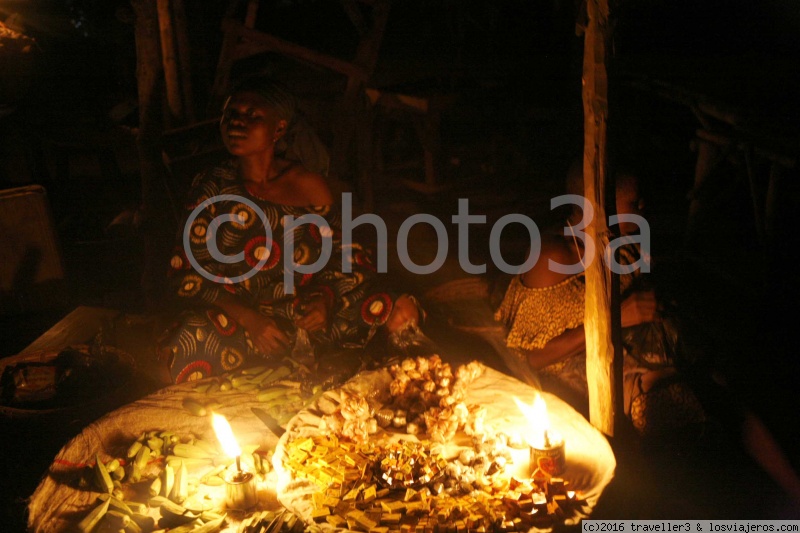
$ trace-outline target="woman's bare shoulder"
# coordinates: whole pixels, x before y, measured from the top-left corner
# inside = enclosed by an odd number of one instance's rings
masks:
[[[290,171],[291,182],[293,193],[300,202],[304,205],[320,206],[334,204],[334,199],[333,194],[325,178],[320,174],[310,171],[300,164],[295,164]]]
[[[541,233],[540,254],[532,267],[521,275],[523,285],[532,288],[545,288],[558,284],[572,275],[554,271],[550,266],[551,260],[559,264],[567,266],[580,262],[575,247],[562,236],[549,233]]]

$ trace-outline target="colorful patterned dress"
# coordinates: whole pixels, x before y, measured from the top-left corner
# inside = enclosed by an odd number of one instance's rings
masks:
[[[351,273],[344,273],[342,266],[341,211],[337,206],[296,207],[276,204],[253,193],[238,176],[235,160],[205,171],[196,177],[189,194],[188,215],[170,265],[171,284],[185,309],[159,342],[159,353],[168,365],[175,383],[197,379],[257,364],[268,357],[288,354],[263,354],[256,349],[247,331],[213,304],[226,291],[276,322],[294,340],[297,332],[293,321],[309,298],[323,296],[329,305],[329,326],[327,330],[308,333],[310,342],[316,351],[332,347],[363,347],[390,315],[395,299],[390,293],[378,289],[378,278],[368,250],[357,243],[350,244]],[[299,273],[293,266],[294,293],[288,295],[284,289],[284,265],[313,265],[321,255],[325,238],[332,242],[330,257],[324,267],[315,273]],[[297,218],[306,215],[317,215],[325,222],[297,225],[284,234],[288,216]],[[285,263],[288,250],[292,250],[292,263]],[[220,224],[212,221],[221,216],[228,219]],[[219,261],[220,254],[236,258]],[[202,276],[197,267],[204,269],[208,275]],[[268,223],[271,235],[265,230],[264,221]],[[209,242],[217,243],[215,251]]]
[[[697,398],[681,378],[668,378],[645,393],[641,383],[648,372],[675,369],[678,345],[677,330],[672,322],[666,319],[660,322],[645,323],[623,329],[623,377],[624,407],[634,426],[640,433],[659,432],[705,420],[705,414]],[[583,324],[585,295],[585,275],[579,272],[552,286],[540,288],[525,287],[519,275],[513,278],[495,315],[508,329],[506,344],[514,353],[527,362],[526,350],[541,349],[552,339]],[[585,352],[557,361],[539,370],[540,376],[566,387],[584,397],[588,397]],[[637,269],[631,274],[619,276],[623,298],[641,286],[642,278]],[[639,257],[638,248],[632,245],[620,247],[620,265],[632,265]]]

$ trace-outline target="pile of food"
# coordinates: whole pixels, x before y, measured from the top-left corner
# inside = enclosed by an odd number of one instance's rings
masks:
[[[78,525],[78,530],[84,533],[114,532],[145,533],[167,529],[171,532],[209,533],[220,530],[230,523],[225,514],[224,501],[225,478],[235,467],[233,458],[223,455],[217,442],[202,439],[192,434],[179,435],[167,429],[154,429],[141,435],[116,457],[104,460],[98,453],[92,465],[84,467],[79,483],[79,488],[101,493],[95,503]],[[181,402],[186,416],[206,417],[222,406],[226,395],[246,393],[254,396],[254,404],[281,420],[292,416],[320,392],[304,380],[305,370],[286,361],[275,367],[254,367],[201,381],[191,385]],[[263,481],[271,469],[272,451],[260,449],[257,445],[242,445],[241,467]],[[292,521],[285,521],[284,529],[294,527]]]
[[[284,424],[300,410],[321,394],[323,388],[308,379],[308,370],[301,365],[293,367],[290,363],[275,367],[263,366],[252,367],[239,371],[227,373],[198,382],[193,390],[201,395],[184,400],[184,406],[192,415],[203,416],[220,405],[214,396],[228,391],[253,394],[262,408],[277,420],[279,424]],[[293,362],[290,358],[286,362]]]
[[[380,428],[394,428],[403,433],[411,434],[428,433],[434,441],[443,442],[451,438],[461,428],[471,435],[482,428],[483,410],[477,405],[467,406],[464,393],[466,386],[478,375],[481,367],[475,362],[460,368],[455,377],[449,364],[442,362],[438,355],[428,358],[406,359],[400,364],[392,365],[389,369],[393,377],[390,387],[391,399],[381,409],[373,409],[366,397],[344,393],[341,404],[335,405],[323,397],[320,401],[325,429],[357,442],[364,442]]]
[[[493,429],[485,417],[485,407],[467,403],[466,392],[471,382],[479,377],[484,367],[473,362],[454,371],[436,355],[429,358],[408,359],[389,369],[391,379],[387,397],[376,391],[341,391],[337,396],[324,394],[316,404],[320,415],[319,430],[289,438],[277,464],[293,479],[312,483],[311,508],[304,518],[327,527],[379,533],[450,531],[526,531],[534,527],[549,528],[581,512],[588,505],[579,491],[571,490],[567,480],[547,476],[538,470],[533,477],[528,473],[529,449],[515,437]]]

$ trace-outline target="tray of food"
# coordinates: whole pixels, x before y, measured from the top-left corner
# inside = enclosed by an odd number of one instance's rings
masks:
[[[604,488],[614,476],[615,458],[607,440],[578,413],[559,398],[537,390],[513,378],[475,362],[453,369],[436,355],[428,358],[409,359],[391,367],[359,374],[338,389],[327,391],[290,421],[274,452],[273,463],[277,476],[277,493],[281,503],[305,522],[325,530],[342,529],[386,533],[397,532],[473,531],[478,532],[548,530],[563,524],[572,525],[589,516]],[[542,427],[519,407],[532,404],[537,395],[545,401],[550,434],[558,436],[558,446],[547,445],[543,458],[531,433]]]

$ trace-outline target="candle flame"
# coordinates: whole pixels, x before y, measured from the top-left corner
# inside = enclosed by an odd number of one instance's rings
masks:
[[[515,397],[514,399],[519,409],[525,416],[528,422],[528,432],[524,436],[528,441],[529,444],[537,447],[543,447],[547,438],[546,434],[550,429],[550,423],[545,402],[541,395],[537,392],[532,405],[528,405]]]
[[[218,440],[222,446],[225,454],[231,457],[237,457],[242,454],[241,450],[233,434],[230,424],[224,416],[216,413],[212,413],[212,425]]]

